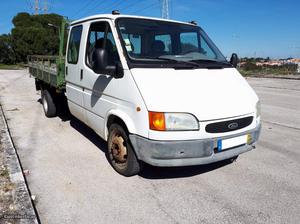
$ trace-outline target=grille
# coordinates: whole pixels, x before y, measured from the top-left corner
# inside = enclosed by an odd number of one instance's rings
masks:
[[[253,119],[252,115],[248,117],[238,119],[225,121],[221,122],[212,123],[207,125],[205,129],[207,133],[221,133],[233,131],[241,129],[248,126],[252,123]]]

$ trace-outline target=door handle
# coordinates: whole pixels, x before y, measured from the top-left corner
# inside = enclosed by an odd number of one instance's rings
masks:
[[[83,69],[81,69],[80,72],[80,80],[84,79],[83,78]]]
[[[65,72],[67,76],[68,74],[68,67],[66,65],[66,69]]]

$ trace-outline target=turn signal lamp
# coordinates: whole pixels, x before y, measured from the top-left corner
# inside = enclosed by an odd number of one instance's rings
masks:
[[[149,126],[151,130],[161,131],[165,131],[166,130],[165,119],[164,113],[158,112],[149,112]]]

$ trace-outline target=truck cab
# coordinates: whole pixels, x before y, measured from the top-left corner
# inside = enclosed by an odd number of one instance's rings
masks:
[[[70,111],[73,115],[90,127],[101,137],[109,143],[107,151],[109,160],[114,169],[122,175],[129,176],[136,174],[142,169],[143,162],[156,166],[187,166],[205,164],[235,158],[240,154],[251,150],[258,139],[261,127],[259,99],[253,90],[233,65],[229,63],[202,28],[193,23],[189,23],[153,18],[112,14],[105,14],[88,17],[71,23],[65,58],[65,91]]]

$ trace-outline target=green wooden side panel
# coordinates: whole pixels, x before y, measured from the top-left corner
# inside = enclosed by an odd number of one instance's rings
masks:
[[[64,59],[63,57],[55,56],[29,56],[28,59],[29,73],[34,77],[37,79],[49,84],[50,85],[58,89],[59,90],[64,90],[65,88],[65,66]]]

